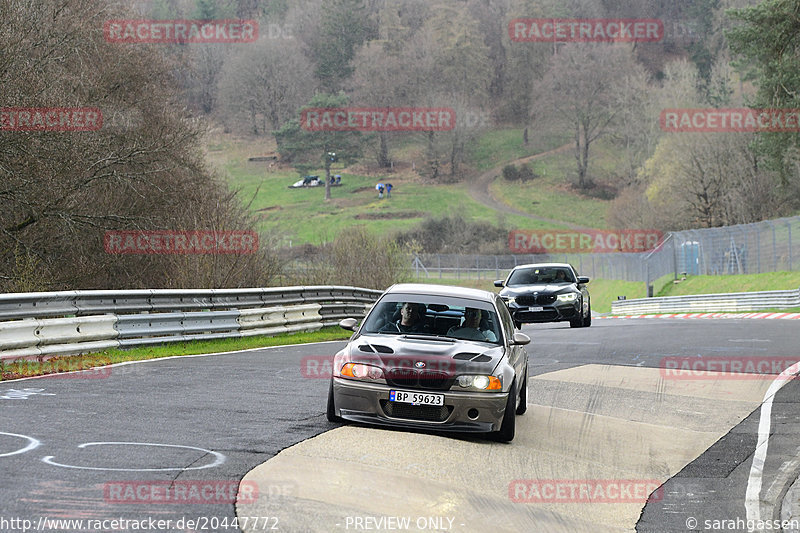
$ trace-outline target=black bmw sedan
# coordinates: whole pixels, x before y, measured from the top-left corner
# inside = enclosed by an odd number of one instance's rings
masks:
[[[506,280],[498,280],[494,282],[495,286],[503,288],[500,294],[511,312],[515,325],[519,329],[523,323],[535,323],[569,321],[571,327],[589,327],[591,323],[591,313],[590,296],[586,286],[589,281],[589,277],[579,276],[569,263],[543,263],[516,266],[510,273]]]

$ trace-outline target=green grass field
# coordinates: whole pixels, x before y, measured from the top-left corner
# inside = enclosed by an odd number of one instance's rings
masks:
[[[457,213],[469,219],[489,222],[506,229],[533,229],[557,227],[561,225],[497,211],[478,202],[470,196],[467,186],[480,170],[494,167],[515,158],[539,153],[562,145],[564,140],[551,137],[542,140],[534,140],[526,147],[521,144],[522,130],[513,129],[490,132],[479,139],[469,157],[468,177],[458,183],[446,184],[424,183],[408,171],[391,174],[366,175],[347,172],[337,163],[331,173],[342,175],[342,186],[332,188],[332,201],[324,202],[324,187],[293,189],[288,187],[302,176],[291,168],[270,167],[268,163],[247,161],[249,156],[274,152],[275,146],[258,139],[216,135],[207,138],[206,153],[211,163],[240,195],[243,202],[259,219],[259,229],[273,235],[282,245],[327,242],[347,228],[360,225],[380,234],[389,234],[415,227],[426,217],[436,217]],[[518,209],[548,218],[591,227],[604,227],[606,202],[565,191],[566,170],[562,173],[553,170],[547,180],[537,180],[521,188],[505,182],[495,186],[496,194]],[[421,152],[423,136],[396,141],[396,157]],[[378,199],[374,186],[379,181],[393,183],[392,198]],[[553,154],[540,163],[557,169],[565,154]],[[324,169],[311,172],[324,177]]]
[[[669,283],[656,293],[657,296],[672,296],[700,294],[747,292],[773,290],[788,290],[800,288],[800,272],[785,272],[716,276],[689,276],[686,280],[676,284]]]

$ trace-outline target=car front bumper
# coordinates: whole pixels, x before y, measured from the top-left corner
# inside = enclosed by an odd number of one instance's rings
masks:
[[[534,307],[541,307],[542,311],[529,311],[530,307],[512,304],[508,307],[514,320],[523,323],[539,323],[575,320],[581,317],[581,303],[579,299],[572,302],[556,303],[545,305],[538,305]]]
[[[488,432],[500,430],[508,396],[507,392],[492,393],[424,390],[420,392],[445,395],[444,406],[440,407],[428,406],[415,406],[389,401],[389,390],[416,390],[409,388],[400,388],[339,378],[333,378],[334,401],[337,416],[350,421],[398,427],[421,428],[444,431],[471,432]]]

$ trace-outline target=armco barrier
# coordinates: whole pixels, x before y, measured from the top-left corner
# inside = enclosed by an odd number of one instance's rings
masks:
[[[637,314],[687,312],[710,312],[755,311],[776,308],[783,308],[800,307],[800,289],[796,290],[785,290],[737,293],[662,297],[626,300],[620,300],[612,302],[612,314]]]
[[[315,330],[338,323],[343,318],[364,316],[382,291],[361,288],[334,286],[309,287],[181,290],[155,289],[120,291],[68,291],[45,293],[0,294],[0,361],[22,358],[45,358],[57,355],[72,355],[116,347],[128,347],[194,340],[203,340]]]

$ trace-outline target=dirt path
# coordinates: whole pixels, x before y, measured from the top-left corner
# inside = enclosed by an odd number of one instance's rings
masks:
[[[503,163],[484,172],[476,179],[469,183],[468,190],[473,199],[491,209],[553,224],[562,225],[572,229],[585,229],[584,227],[555,219],[544,217],[521,211],[509,205],[497,198],[492,194],[489,186],[502,171],[503,167],[510,164],[520,165],[558,153],[564,152],[575,145],[572,143],[568,143],[557,148],[515,160]]]

